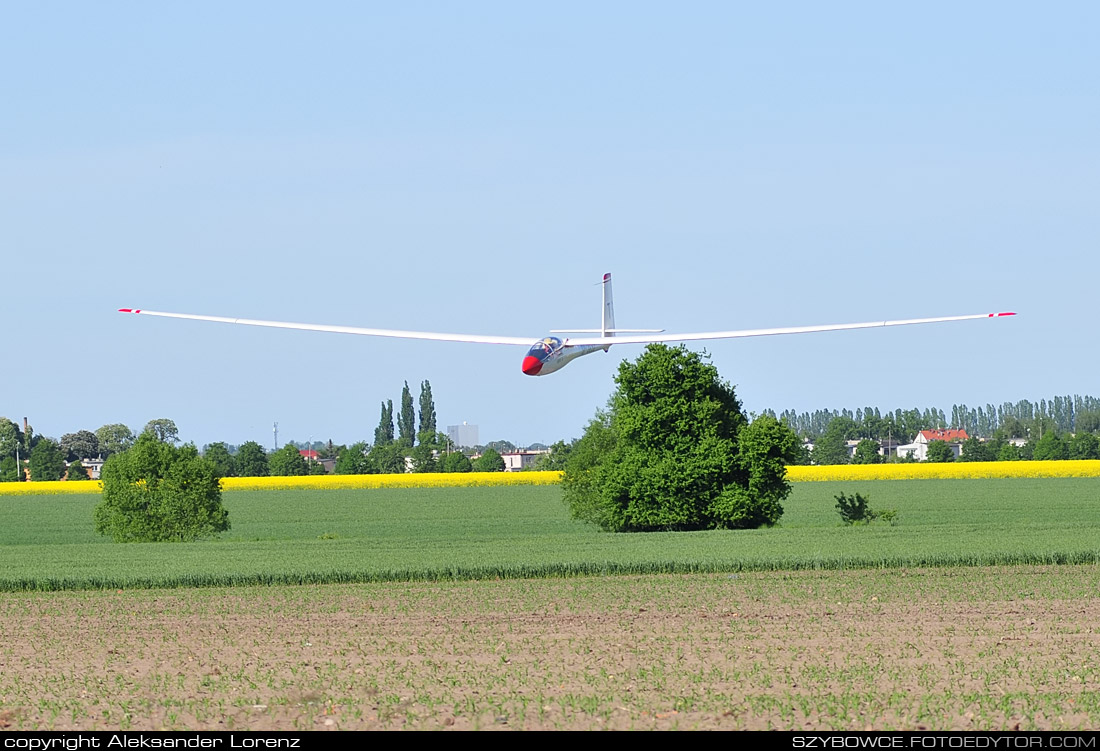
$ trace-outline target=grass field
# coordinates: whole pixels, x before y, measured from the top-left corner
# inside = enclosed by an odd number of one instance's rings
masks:
[[[13,496],[0,498],[5,524],[0,527],[0,591],[34,590],[569,576],[596,573],[657,573],[1099,562],[1100,556],[1100,479],[947,480],[888,482],[796,483],[779,527],[764,530],[614,535],[568,520],[557,486],[484,488],[258,491],[223,495],[233,527],[219,539],[189,544],[115,544],[94,535],[90,513],[99,495]],[[874,507],[898,509],[898,524],[843,527],[834,508],[834,495],[842,491],[866,494]]]
[[[219,539],[191,544],[115,544],[94,535],[90,513],[99,495],[0,497],[0,636],[0,728],[16,729],[646,729],[1094,729],[1100,717],[1100,478],[806,483],[795,485],[780,527],[755,531],[613,535],[568,520],[558,487],[257,491],[224,495],[234,528]],[[873,507],[898,509],[898,525],[844,527],[832,499],[840,491],[868,495]]]

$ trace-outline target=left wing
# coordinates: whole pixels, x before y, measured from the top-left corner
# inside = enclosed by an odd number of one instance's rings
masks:
[[[1014,312],[995,313],[899,320],[894,320],[857,323],[729,331],[676,334],[662,334],[640,336],[588,337],[569,338],[566,344],[579,346],[588,345],[638,344],[725,339],[857,329],[909,325],[1013,316]]]
[[[536,340],[526,337],[489,336],[483,335],[442,333],[350,327],[346,326],[309,324],[176,313],[161,312],[142,309],[131,309],[121,308],[118,312],[173,318],[237,324],[253,326],[328,332],[396,338],[460,342],[530,346]]]

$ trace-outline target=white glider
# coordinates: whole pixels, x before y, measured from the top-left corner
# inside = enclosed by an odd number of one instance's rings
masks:
[[[547,336],[533,343],[530,338],[411,331],[285,322],[153,311],[144,309],[121,308],[118,312],[173,318],[256,326],[409,339],[528,346],[521,368],[524,374],[533,376],[554,373],[578,357],[598,351],[607,351],[613,344],[640,344],[713,340],[910,325],[1013,316],[1015,312],[1005,312],[856,323],[674,334],[652,329],[619,329],[615,327],[610,273],[605,274],[602,281],[603,297],[601,328],[588,330],[557,330],[550,333],[594,334],[594,336],[565,337]]]

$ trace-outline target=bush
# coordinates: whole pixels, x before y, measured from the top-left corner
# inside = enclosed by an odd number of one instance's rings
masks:
[[[190,541],[214,535],[230,528],[228,514],[221,504],[218,472],[215,465],[199,456],[193,445],[178,447],[158,441],[152,433],[144,433],[131,448],[108,459],[101,473],[103,485],[102,497],[94,512],[96,531],[118,542]]]
[[[857,493],[850,496],[842,493],[834,497],[837,502],[836,507],[844,523],[849,525],[866,524],[879,520],[896,525],[898,514],[897,509],[875,510],[869,506],[868,499]]]
[[[785,466],[797,453],[799,442],[793,432],[772,417],[762,416],[748,426],[732,386],[720,379],[716,368],[682,346],[651,345],[634,363],[622,362],[607,412],[598,414],[569,453],[563,477],[563,496],[575,518],[591,521],[610,531],[638,531],[755,528],[774,524],[782,514],[781,502],[790,492]]]

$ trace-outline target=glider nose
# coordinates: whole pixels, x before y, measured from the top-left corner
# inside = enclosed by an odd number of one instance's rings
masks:
[[[524,359],[522,365],[522,372],[527,375],[532,376],[538,375],[542,367],[542,362],[536,357],[528,355]]]

